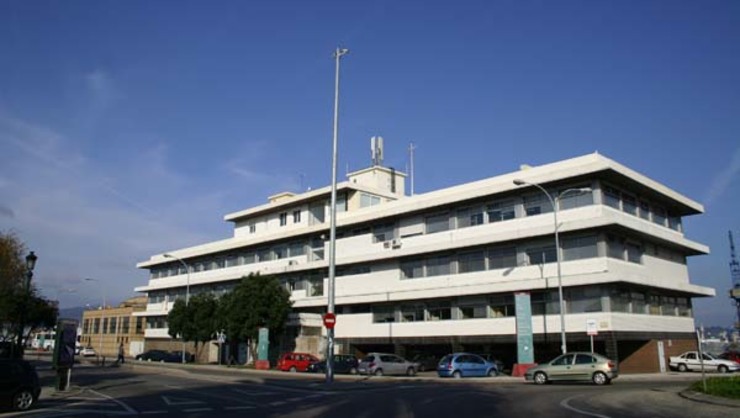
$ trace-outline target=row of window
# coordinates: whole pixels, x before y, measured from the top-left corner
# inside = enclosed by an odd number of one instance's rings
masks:
[[[670,216],[667,212],[665,208],[654,204],[642,198],[637,198],[635,194],[610,186],[603,186],[603,203],[606,205],[657,224],[678,231],[682,231],[681,218],[677,216]]]
[[[410,303],[380,304],[369,307],[374,323],[478,319],[510,317],[515,316],[514,294],[505,294],[457,298],[457,299],[421,301]],[[607,287],[584,287],[564,290],[564,303],[566,313],[611,312],[621,312],[637,314],[692,317],[690,298],[665,295],[648,292]],[[560,309],[558,291],[540,291],[531,293],[531,311],[533,316],[560,314]],[[343,309],[347,313],[362,313],[362,309]]]
[[[128,334],[130,331],[130,317],[106,317],[102,319],[102,334]],[[83,334],[101,334],[101,318],[86,318],[83,322]],[[133,321],[136,327],[136,333],[139,334],[143,333],[143,318],[134,318]]]

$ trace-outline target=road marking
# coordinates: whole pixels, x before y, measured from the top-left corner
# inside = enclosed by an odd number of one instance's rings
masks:
[[[250,409],[254,409],[257,407],[253,406],[233,406],[231,407],[226,407],[223,409],[228,410],[241,410]]]
[[[282,401],[278,401],[270,403],[271,406],[278,406],[286,404],[286,402]]]
[[[565,408],[580,414],[586,415],[599,418],[610,418],[609,416],[593,413],[584,411],[576,408],[569,405],[569,401],[574,399],[578,397],[585,396],[583,395],[576,395],[561,401],[560,405]]]
[[[277,392],[266,391],[252,390],[232,389],[232,391],[247,395],[258,396],[263,396],[276,394]]]
[[[110,396],[96,391],[91,389],[86,389],[92,393],[110,400],[116,403],[120,406],[126,410],[126,412],[133,414],[136,414],[137,412],[136,410],[129,406],[125,403],[114,398]]]
[[[189,413],[196,412],[202,412],[213,411],[213,408],[192,408],[188,409],[184,409],[181,411]]]
[[[168,413],[168,411],[164,410],[153,410],[151,411],[143,411],[140,413],[145,415],[149,414],[161,414]]]

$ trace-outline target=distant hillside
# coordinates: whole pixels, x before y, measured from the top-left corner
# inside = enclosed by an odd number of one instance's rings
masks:
[[[83,314],[85,307],[74,307],[70,308],[60,309],[59,314],[59,319],[73,319],[81,322]]]

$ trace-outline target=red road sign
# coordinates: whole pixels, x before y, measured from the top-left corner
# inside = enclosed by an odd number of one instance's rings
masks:
[[[335,314],[331,313],[326,313],[323,318],[323,322],[325,327],[329,329],[333,329],[336,323],[336,318]]]

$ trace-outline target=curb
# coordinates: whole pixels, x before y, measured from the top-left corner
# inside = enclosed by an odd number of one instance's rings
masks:
[[[679,396],[683,398],[691,401],[715,405],[734,408],[740,408],[740,400],[730,399],[709,395],[699,392],[694,391],[689,389],[686,389],[678,393]]]

